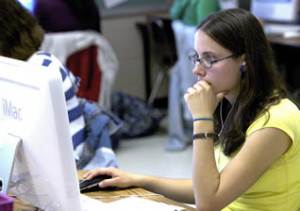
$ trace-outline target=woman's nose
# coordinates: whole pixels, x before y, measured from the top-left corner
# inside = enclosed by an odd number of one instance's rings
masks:
[[[200,78],[203,78],[206,74],[206,70],[198,63],[196,63],[193,69],[193,74],[197,75],[199,79]]]

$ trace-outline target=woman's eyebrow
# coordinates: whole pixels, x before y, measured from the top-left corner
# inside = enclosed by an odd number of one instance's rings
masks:
[[[219,54],[211,51],[204,51],[206,52],[202,52],[201,56],[213,56],[211,55],[216,56]]]
[[[199,57],[208,56],[218,56],[216,57],[221,56],[220,54],[212,51],[205,51],[200,54],[194,49],[194,54],[198,55]]]

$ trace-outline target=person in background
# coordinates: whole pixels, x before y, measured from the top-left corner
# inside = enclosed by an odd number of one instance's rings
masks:
[[[34,17],[15,0],[4,0],[1,2],[0,13],[0,55],[3,56],[25,61],[39,65],[48,67],[56,71],[59,71],[62,77],[63,85],[68,112],[68,114],[70,125],[70,130],[74,148],[86,138],[85,125],[82,108],[76,95],[76,91],[78,86],[78,79],[64,66],[61,63],[58,59],[51,54],[39,51],[44,35],[42,28],[38,24]]]
[[[34,17],[38,20],[39,25],[47,32],[63,32],[81,30],[93,30],[101,33],[100,12],[94,0],[35,0],[33,12]]]
[[[190,53],[193,48],[193,37],[197,24],[209,15],[214,13],[220,10],[218,0],[175,0],[170,9],[170,15],[172,19],[172,29],[175,35],[176,47],[178,58],[176,63],[170,70],[170,78],[168,102],[168,120],[169,124],[168,131],[168,140],[165,145],[165,151],[178,151],[183,150],[192,143],[192,129],[191,118],[192,118],[184,101],[183,95],[188,87],[194,84],[198,79],[191,73],[192,66],[185,55]]]
[[[193,118],[193,168],[192,179],[178,179],[162,178],[126,172],[116,168],[97,168],[87,173],[84,177],[89,180],[99,174],[112,175],[111,179],[104,180],[98,185],[102,187],[113,186],[120,187],[139,186],[173,199],[187,203],[195,203],[197,210],[238,210],[243,211],[256,210],[279,211],[283,210],[296,211],[300,210],[300,113],[299,108],[289,97],[275,63],[270,45],[258,20],[248,11],[241,9],[229,9],[211,15],[198,26],[195,35],[194,46],[195,52],[190,58],[194,65],[193,73],[198,77],[198,82],[188,88],[184,96],[185,100]]]

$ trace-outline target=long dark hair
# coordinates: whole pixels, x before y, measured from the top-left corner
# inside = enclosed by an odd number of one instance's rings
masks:
[[[42,42],[43,38],[43,32],[37,23],[34,17],[15,0],[2,0],[0,10],[0,55],[17,59],[23,60],[27,60],[34,52],[38,51]]]
[[[216,126],[216,130],[220,131],[223,126],[222,133],[219,140],[215,143],[221,142],[222,149],[225,155],[229,155],[242,145],[245,140],[245,133],[250,124],[253,122],[258,115],[265,113],[270,106],[278,103],[283,98],[287,97],[287,92],[284,85],[283,80],[276,66],[272,50],[261,25],[257,18],[247,11],[242,9],[230,9],[213,14],[203,21],[197,28],[203,31],[219,44],[233,53],[237,55],[246,54],[246,59],[247,69],[242,74],[240,84],[240,90],[236,100],[232,105],[227,104],[223,110],[227,115],[227,120],[225,125],[222,125],[220,120],[223,114],[220,111],[222,102],[218,107],[215,113],[217,121]]]

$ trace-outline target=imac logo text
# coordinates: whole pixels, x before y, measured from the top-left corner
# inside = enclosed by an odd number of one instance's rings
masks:
[[[4,115],[14,119],[22,121],[22,118],[21,113],[22,109],[17,107],[18,106],[14,106],[11,101],[4,99],[2,99],[2,107]]]

